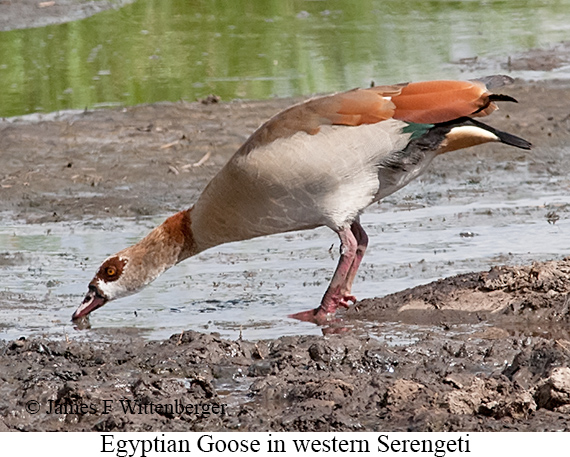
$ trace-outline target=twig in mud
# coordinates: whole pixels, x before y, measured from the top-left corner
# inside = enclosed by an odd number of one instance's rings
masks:
[[[175,141],[165,144],[161,146],[160,145],[160,149],[165,149],[170,148],[175,145],[180,144],[180,140],[175,140]]]
[[[558,339],[559,340],[555,340],[555,344],[560,347],[567,352],[570,352],[570,343],[564,340]]]
[[[194,163],[185,165],[181,167],[184,171],[186,171],[191,168],[194,168],[202,166],[210,157],[211,155],[211,151],[208,151],[200,160]]]

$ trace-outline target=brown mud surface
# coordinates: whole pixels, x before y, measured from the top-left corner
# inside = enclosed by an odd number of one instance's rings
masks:
[[[164,341],[149,341],[117,331],[113,343],[34,338],[0,342],[0,431],[147,431],[232,430],[319,431],[570,430],[570,259],[516,267],[494,267],[490,271],[456,276],[377,299],[363,300],[345,313],[336,333],[322,336],[290,336],[255,342],[230,340],[190,330]],[[295,100],[218,103],[213,99],[202,103],[166,103],[120,109],[34,115],[0,121],[0,213],[5,220],[31,223],[166,214],[188,207],[211,177],[260,123]],[[570,173],[570,159],[562,163],[549,159],[549,149],[567,145],[570,138],[570,84],[552,81],[536,83],[517,83],[503,91],[521,100],[519,105],[506,105],[489,119],[489,124],[529,139],[542,160],[528,163],[553,175]],[[493,161],[526,160],[520,151],[501,147],[482,147],[454,154],[434,164],[439,178]],[[370,334],[381,334],[385,324],[408,328],[415,341],[398,344],[367,335],[366,331],[341,331],[355,323],[361,329],[376,329]],[[1,18],[16,27],[8,14],[12,6],[38,8],[39,2],[0,2]],[[508,63],[515,68],[540,66],[546,57],[531,55]],[[58,6],[77,5],[84,13],[90,4],[105,5],[109,2],[59,2],[41,9],[55,13]],[[26,25],[43,25],[36,10],[23,19]]]
[[[259,342],[221,340],[217,335],[190,331],[172,336],[169,340],[146,342],[117,335],[117,342],[102,344],[30,339],[0,343],[0,359],[2,386],[0,430],[133,431],[220,431],[225,430],[264,431],[435,431],[568,430],[570,425],[570,349],[569,320],[570,259],[520,267],[497,267],[486,273],[474,273],[450,278],[379,299],[361,301],[344,319],[414,323],[427,328],[414,344],[397,346],[348,332],[340,335],[283,337]]]

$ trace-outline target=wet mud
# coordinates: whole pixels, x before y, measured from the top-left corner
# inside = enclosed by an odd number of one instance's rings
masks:
[[[379,298],[361,300],[317,336],[285,336],[263,341],[230,340],[190,329],[162,341],[148,341],[120,329],[106,341],[82,342],[62,335],[60,339],[32,337],[0,342],[0,431],[186,431],[191,430],[298,431],[439,431],[568,430],[570,418],[570,261],[562,251],[558,259],[519,266],[496,266],[489,270],[451,277]],[[167,214],[189,206],[212,176],[261,122],[297,100],[219,102],[213,97],[198,103],[166,103],[118,109],[36,115],[0,120],[0,212],[2,219],[24,224]],[[570,134],[570,84],[563,81],[519,83],[504,91],[520,100],[519,106],[505,106],[488,120],[490,124],[528,139],[536,146],[532,154],[495,146],[474,148],[438,161],[425,179],[439,182],[466,169],[477,169],[480,175],[492,175],[494,162],[527,164],[529,169],[539,169],[567,190],[570,162],[551,152],[562,150],[567,159]],[[549,224],[569,217],[567,205],[551,210]],[[0,263],[4,268],[23,262],[16,254],[1,254]],[[545,58],[541,53],[539,62],[518,60],[511,65],[539,65]],[[377,336],[394,335],[395,328],[403,338]]]
[[[497,267],[488,272],[457,276],[378,299],[362,301],[344,316],[343,323],[364,328],[385,323],[414,325],[416,341],[412,344],[393,344],[355,330],[321,336],[291,336],[256,342],[224,340],[217,335],[187,330],[164,341],[147,341],[118,335],[113,343],[83,343],[32,338],[0,343],[2,389],[0,426],[3,430],[130,431],[234,431],[509,431],[568,430],[570,418],[570,349],[569,322],[570,258],[524,267]]]

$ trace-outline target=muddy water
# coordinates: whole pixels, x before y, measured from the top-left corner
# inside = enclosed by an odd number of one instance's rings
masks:
[[[320,334],[320,328],[286,318],[288,314],[315,307],[324,291],[336,263],[338,248],[337,236],[327,229],[279,235],[226,245],[208,251],[173,268],[141,293],[106,305],[91,316],[92,331],[88,332],[75,330],[70,321],[71,314],[80,302],[95,269],[103,258],[136,241],[161,221],[163,217],[132,219],[87,220],[75,222],[23,225],[5,223],[0,226],[0,296],[4,305],[0,310],[0,338],[11,339],[33,334],[49,334],[55,338],[98,339],[112,338],[114,328],[156,340],[183,330],[215,331],[229,338],[261,339],[290,334]],[[567,179],[531,169],[527,162],[499,163],[491,178],[482,173],[474,174],[471,180],[446,178],[443,182],[433,173],[369,209],[361,219],[372,241],[353,290],[359,298],[379,296],[455,274],[486,269],[495,264],[519,264],[562,257],[570,251],[570,219],[555,215],[566,213],[570,203]],[[403,332],[392,326],[383,329],[380,336],[396,344],[414,341],[413,328],[409,326]]]

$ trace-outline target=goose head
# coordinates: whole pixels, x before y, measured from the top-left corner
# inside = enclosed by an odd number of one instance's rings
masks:
[[[76,320],[86,316],[110,301],[136,293],[150,283],[166,270],[182,260],[197,253],[190,225],[189,210],[178,213],[168,219],[135,245],[128,247],[109,257],[102,263],[88,286],[88,291],[82,303],[73,314],[72,319]]]
[[[101,307],[110,301],[130,295],[135,293],[144,287],[147,282],[142,280],[143,276],[136,273],[137,269],[128,253],[114,255],[108,258],[103,262],[88,286],[88,290],[83,301],[72,316],[73,320],[79,319],[88,315],[93,311]]]

